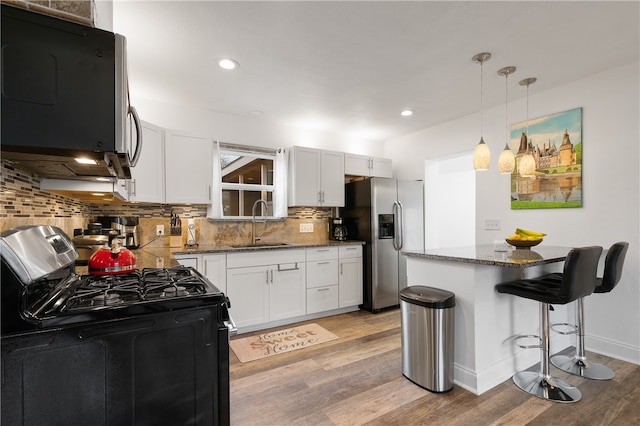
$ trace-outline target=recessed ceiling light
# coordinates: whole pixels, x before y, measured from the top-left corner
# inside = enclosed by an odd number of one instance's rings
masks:
[[[406,109],[402,111],[401,110],[401,115],[405,117],[407,117],[413,115],[414,111],[410,109]]]
[[[91,193],[91,195],[99,197],[105,196],[105,193]]]
[[[218,61],[218,65],[222,68],[226,70],[232,70],[238,67],[239,67],[239,63],[236,61],[230,58],[219,58]]]

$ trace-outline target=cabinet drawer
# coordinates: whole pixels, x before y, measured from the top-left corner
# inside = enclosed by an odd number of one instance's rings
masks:
[[[351,246],[345,246],[339,247],[339,257],[342,258],[351,258],[362,257],[362,246],[360,245],[353,245]]]
[[[281,250],[265,249],[263,250],[253,250],[248,252],[234,253],[227,254],[227,268],[233,268],[266,265],[288,264],[295,263],[304,264],[305,260],[305,249],[287,249]]]
[[[307,289],[307,314],[309,314],[326,311],[338,308],[338,286],[327,286],[325,287],[320,287],[311,289]]]
[[[332,259],[338,259],[338,247],[318,247],[316,248],[307,248],[306,253],[307,257],[307,261],[314,261]]]
[[[307,288],[313,288],[322,286],[337,285],[338,283],[338,259],[332,259],[330,260],[323,260],[307,262]]]

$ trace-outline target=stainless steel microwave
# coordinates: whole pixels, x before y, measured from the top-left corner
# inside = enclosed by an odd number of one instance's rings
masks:
[[[1,39],[2,47],[1,144],[2,158],[20,163],[20,167],[34,172],[43,177],[64,178],[77,178],[100,176],[126,179],[131,177],[130,168],[134,166],[141,151],[141,131],[136,111],[129,103],[125,36],[3,4],[2,5]],[[78,156],[92,161],[85,164],[74,161]]]

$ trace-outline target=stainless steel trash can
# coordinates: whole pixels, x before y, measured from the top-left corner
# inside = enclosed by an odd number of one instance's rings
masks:
[[[454,331],[455,294],[445,290],[423,286],[411,286],[401,290],[400,295],[402,338],[402,369],[403,375],[416,384],[432,392],[446,392],[453,389]]]

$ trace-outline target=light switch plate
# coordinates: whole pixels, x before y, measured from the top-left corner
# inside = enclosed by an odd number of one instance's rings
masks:
[[[304,224],[300,224],[299,231],[301,233],[312,233],[314,232],[314,228],[313,223],[302,223]]]

